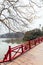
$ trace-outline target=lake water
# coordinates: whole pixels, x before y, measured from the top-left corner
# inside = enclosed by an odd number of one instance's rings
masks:
[[[17,43],[13,43],[13,45],[10,41],[10,43],[4,42],[2,41],[9,40],[9,38],[7,39],[4,38],[3,40],[1,37],[0,42],[0,60],[4,58],[4,54],[5,55],[7,51],[9,46],[13,47],[19,45]]]

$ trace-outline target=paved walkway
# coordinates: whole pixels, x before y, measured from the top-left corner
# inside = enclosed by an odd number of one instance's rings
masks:
[[[7,64],[8,63],[3,64],[3,62],[1,65],[43,65],[43,43],[42,43],[38,45],[29,51],[25,53],[11,62],[10,62]]]

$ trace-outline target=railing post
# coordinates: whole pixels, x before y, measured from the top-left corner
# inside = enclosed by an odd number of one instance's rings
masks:
[[[40,39],[38,37],[38,43],[40,43]]]
[[[36,38],[34,41],[35,47],[36,45]]]
[[[9,46],[9,61],[11,61],[11,46]]]
[[[22,53],[24,52],[23,49],[23,45],[21,45]]]
[[[31,49],[31,44],[29,39],[29,49]]]
[[[42,36],[40,39],[41,43],[42,41]]]

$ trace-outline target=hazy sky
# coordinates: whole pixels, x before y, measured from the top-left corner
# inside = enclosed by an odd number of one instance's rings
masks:
[[[42,7],[37,14],[37,15],[40,17],[32,22],[33,24],[32,25],[34,29],[34,27],[38,28],[41,27],[39,25],[40,23],[42,28],[43,24],[43,7]]]
[[[36,15],[40,17],[39,18],[37,18],[35,20],[33,20],[31,24],[29,24],[29,29],[24,28],[24,32],[25,30],[30,30],[35,28],[40,28],[39,24],[41,24],[41,28],[43,26],[43,7],[39,9],[37,9],[36,7],[35,8],[37,11]],[[5,26],[3,27],[3,25],[0,24],[0,34],[2,34],[8,32],[8,29],[7,28],[5,28]],[[21,0],[22,3],[24,4],[28,4],[29,2],[28,0]],[[0,3],[2,3],[3,2],[3,0],[0,0]],[[37,2],[39,2],[38,4],[40,5],[40,3],[39,0],[37,0]],[[36,1],[36,0],[33,0]],[[6,14],[6,15],[8,15]],[[6,12],[5,12],[6,13]],[[7,30],[6,29],[7,29]]]

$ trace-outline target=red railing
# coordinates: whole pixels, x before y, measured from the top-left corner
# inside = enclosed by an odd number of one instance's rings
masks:
[[[37,45],[42,42],[43,42],[43,37],[38,37],[40,38],[37,38],[33,40],[26,41],[26,42],[18,46],[11,48],[11,46],[9,46],[9,48],[6,54],[5,55],[3,60],[0,60],[0,63],[5,62],[11,61],[24,53]]]

